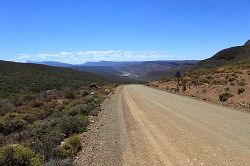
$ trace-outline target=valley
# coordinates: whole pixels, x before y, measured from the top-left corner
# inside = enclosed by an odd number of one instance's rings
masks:
[[[250,9],[250,0],[239,0],[235,1],[221,0],[202,1],[198,0],[183,1],[159,0],[3,0],[0,4],[0,166],[250,166]]]
[[[167,61],[162,60],[160,61],[131,61],[117,62],[109,61],[91,62],[87,62],[83,64],[78,65],[74,65],[56,62],[36,62],[28,61],[28,63],[42,64],[50,66],[65,67],[71,68],[80,71],[86,71],[90,72],[107,76],[114,76],[123,78],[132,79],[139,81],[148,81],[158,79],[162,79],[168,76],[174,75],[173,74],[173,73],[177,68],[182,67],[186,69],[195,64],[199,62],[196,60],[189,60],[177,61],[171,60]],[[150,73],[152,73],[161,73],[156,77],[153,76],[155,75]],[[164,73],[167,71],[167,74]]]
[[[80,65],[74,65],[56,62],[37,62],[19,63],[4,61],[0,61],[0,146],[0,165],[26,162],[33,165],[141,165],[244,165],[249,162],[249,127],[250,67],[249,61],[250,51],[249,42],[241,46],[233,47],[220,51],[210,58],[200,61],[187,60],[181,61],[160,61],[114,62],[110,61],[90,62]],[[178,70],[179,86],[175,76]],[[16,159],[15,156],[22,156],[26,159]]]

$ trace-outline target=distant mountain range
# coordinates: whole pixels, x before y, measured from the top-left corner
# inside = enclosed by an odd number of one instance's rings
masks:
[[[46,65],[60,67],[65,67],[80,71],[85,71],[99,74],[108,76],[112,76],[123,77],[144,81],[149,81],[163,79],[167,77],[173,76],[176,71],[178,70],[182,73],[190,72],[200,68],[209,68],[216,67],[238,63],[250,63],[250,39],[242,46],[238,46],[225,49],[220,51],[210,58],[201,61],[193,60],[187,60],[179,61],[173,60],[168,61],[164,60],[160,61],[130,61],[118,62],[110,61],[88,62],[79,65],[75,65],[51,61],[37,62],[28,61],[27,63],[33,63]]]
[[[165,78],[174,76],[177,70],[181,72],[181,73],[185,73],[194,71],[198,69],[207,68],[212,68],[226,66],[234,65],[239,64],[246,63],[250,64],[250,40],[249,40],[242,46],[237,46],[225,49],[222,50],[217,53],[211,57],[207,59],[197,62],[199,63],[190,64],[186,64],[179,66],[173,67],[167,70],[163,71],[152,71],[144,75],[141,79],[146,80],[151,80],[149,81],[158,80],[165,79]]]
[[[51,66],[58,67],[72,67],[75,65],[64,63],[63,63],[55,61],[43,61],[39,62],[33,61],[27,61],[26,63],[38,64]]]
[[[179,61],[171,60],[169,61],[128,61],[120,62],[110,61],[88,62],[79,65],[75,65],[57,62],[51,61],[35,62],[31,61],[27,61],[27,63],[43,64],[44,65],[60,67],[65,67],[74,69],[80,71],[86,71],[103,75],[123,77],[146,81],[151,80],[144,76],[152,72],[163,72],[168,70],[174,67],[178,67],[188,65],[192,65],[197,63],[198,61],[193,60],[189,60]]]

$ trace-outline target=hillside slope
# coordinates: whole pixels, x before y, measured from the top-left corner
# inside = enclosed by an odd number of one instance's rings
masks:
[[[116,85],[112,85],[110,79],[102,77],[92,73],[76,71],[71,69],[65,68],[53,67],[35,64],[28,64],[0,61],[0,153],[0,165],[28,165],[24,163],[36,162],[29,165],[72,165],[73,158],[82,147],[78,134],[87,131],[87,127],[94,117],[98,115],[100,111],[100,106],[102,102]],[[97,84],[98,88],[89,88],[89,85],[93,82]],[[33,158],[29,154],[36,154]],[[17,159],[16,156],[22,156]]]
[[[242,63],[249,63],[250,61],[250,41],[248,41],[242,46],[238,46],[225,49],[220,51],[210,58],[204,60],[199,62],[196,66],[195,69],[200,68],[210,68],[224,66],[237,64]]]
[[[249,101],[250,93],[250,43],[248,40],[245,45],[241,46],[233,47],[220,51],[212,57],[202,61],[195,65],[193,65],[189,72],[185,73],[181,71],[183,76],[181,78],[180,86],[177,85],[176,78],[172,77],[166,78],[159,81],[152,82],[148,85],[171,91],[169,92],[177,93],[194,97],[199,99],[221,104],[250,112],[250,103]],[[177,72],[175,70],[173,73]]]
[[[173,77],[177,70],[181,72],[182,73],[188,73],[204,68],[210,69],[218,67],[234,65],[246,63],[250,63],[250,40],[249,40],[242,46],[238,46],[225,49],[222,50],[217,53],[210,58],[200,61],[197,63],[191,63],[178,66],[174,66],[164,71],[152,71],[141,77],[141,79],[146,80],[152,81],[155,80],[161,80],[166,78],[167,77]]]
[[[3,98],[13,93],[39,92],[44,90],[59,89],[65,86],[75,88],[88,85],[94,82],[98,84],[104,84],[110,81],[107,80],[109,79],[105,79],[95,74],[86,72],[81,72],[65,68],[53,67],[43,65],[31,64],[17,63],[4,61],[0,61],[0,78],[1,76],[0,85],[0,93]]]
[[[81,71],[85,71],[99,74],[106,75],[114,75],[118,76],[122,75],[122,73],[114,68],[109,66],[76,66],[71,68],[77,70]]]

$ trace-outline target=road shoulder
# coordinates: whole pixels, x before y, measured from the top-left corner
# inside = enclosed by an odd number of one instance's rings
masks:
[[[88,132],[82,133],[83,148],[75,160],[74,165],[81,166],[92,165],[90,166],[101,165],[122,165],[122,151],[121,144],[122,146],[120,133],[122,126],[122,119],[123,114],[118,100],[122,99],[121,98],[121,91],[123,90],[123,86],[119,86],[107,99],[105,99],[102,105],[102,110],[98,116],[94,118],[95,122],[90,124]]]

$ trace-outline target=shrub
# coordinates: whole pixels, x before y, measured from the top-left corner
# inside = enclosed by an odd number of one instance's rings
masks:
[[[57,146],[60,145],[61,141],[63,140],[64,136],[63,134],[56,130],[51,130],[53,131],[48,131],[48,132],[39,136],[39,138],[34,137],[34,142],[36,142],[32,144],[32,149],[35,149],[37,153],[38,152],[44,156],[45,160],[49,160],[50,159],[54,156],[54,152]]]
[[[54,111],[54,113],[53,113],[55,117],[62,117],[70,115],[69,114],[69,109],[64,109],[60,110]]]
[[[27,108],[23,110],[24,113],[22,115],[22,119],[28,121],[26,122],[32,123],[38,120],[41,120],[47,118],[50,114],[51,113],[47,111],[39,108]]]
[[[27,146],[34,150],[37,153],[41,154],[44,158],[47,161],[53,157],[54,153],[55,150],[58,145],[60,145],[61,141],[65,138],[65,134],[61,133],[57,127],[56,126],[59,121],[59,119],[45,119],[47,120],[39,121],[33,124],[27,129],[21,132],[22,136],[22,142]]]
[[[192,84],[197,85],[198,85],[198,83],[197,79],[192,79],[191,82]]]
[[[28,124],[28,122],[22,119],[21,115],[16,113],[10,113],[12,114],[7,114],[3,117],[0,120],[0,129],[1,133],[5,134],[6,135],[13,132],[17,131],[21,131],[21,130],[25,129]]]
[[[81,114],[87,116],[87,115],[96,114],[97,111],[99,111],[98,107],[99,107],[101,101],[100,97],[96,96],[90,96],[92,97],[88,97],[84,102],[80,104],[78,103],[73,107],[70,109],[69,114],[70,116],[74,116],[78,114]]]
[[[41,166],[42,164],[42,158],[34,153],[30,148],[17,144],[12,144],[4,146],[0,150],[0,165],[7,166],[15,165],[22,166]]]
[[[222,81],[220,80],[214,80],[213,79],[212,84],[217,85],[221,85],[222,83]]]
[[[220,101],[225,102],[226,101],[234,95],[230,94],[232,93],[226,92],[219,95],[219,97]]]
[[[232,77],[233,78],[229,78],[228,81],[228,82],[232,82],[236,80],[236,78]]]
[[[63,143],[58,149],[58,155],[62,157],[73,157],[80,151],[82,147],[81,142],[79,136],[73,136],[68,138],[67,138]]]
[[[23,95],[21,95],[13,94],[13,95],[9,97],[9,99],[16,107],[21,106],[22,106],[24,101],[23,100]]]
[[[205,83],[209,84],[210,82],[208,79],[204,78],[199,78],[198,80],[198,84],[201,85]]]
[[[6,113],[10,112],[14,112],[16,109],[14,104],[12,104],[9,100],[3,99],[5,100],[0,100],[0,116],[4,116]]]
[[[30,101],[35,99],[35,95],[34,95],[30,93],[29,93],[23,96],[23,98],[24,101]]]
[[[247,84],[243,81],[242,81],[237,84],[240,86],[245,86]]]
[[[76,97],[73,91],[69,90],[65,92],[65,97],[68,99],[75,99]]]
[[[183,92],[187,90],[187,86],[185,84],[184,86],[183,84],[182,89]]]
[[[81,96],[84,97],[90,94],[89,93],[88,91],[87,91],[81,91]]]
[[[74,116],[72,117],[66,117],[62,118],[59,124],[58,125],[59,130],[67,136],[77,133],[82,133],[80,132],[86,131],[86,128],[88,124],[88,118],[84,116],[83,117],[81,116]]]
[[[72,107],[70,111],[69,110],[69,115],[72,116],[74,116],[78,114],[82,111],[82,109],[81,105],[77,105],[73,107]]]
[[[33,107],[38,107],[43,106],[45,101],[43,100],[45,99],[39,98],[36,99],[30,102],[30,105]]]
[[[245,90],[244,88],[239,88],[238,90],[238,94],[240,94],[246,91]]]
[[[96,96],[92,96],[94,97],[91,97],[87,99],[86,100],[83,105],[83,109],[82,113],[85,115],[88,115],[98,107],[101,101],[102,100],[98,97]]]

